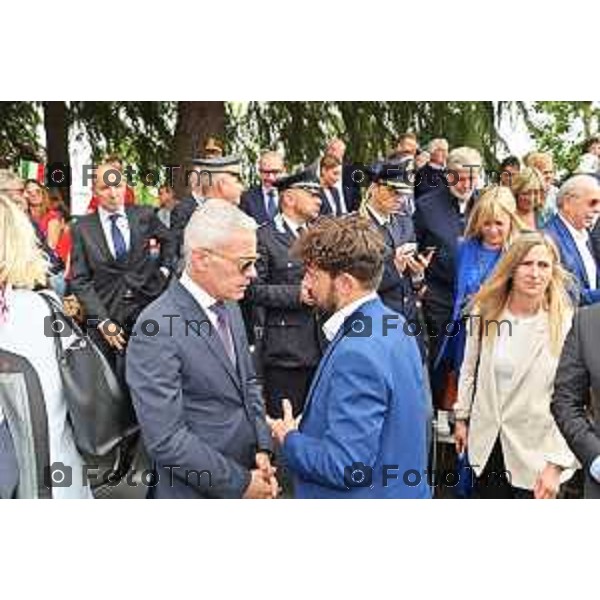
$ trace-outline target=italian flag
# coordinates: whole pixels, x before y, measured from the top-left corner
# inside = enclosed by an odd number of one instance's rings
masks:
[[[33,179],[37,181],[41,184],[44,184],[45,180],[45,165],[42,163],[38,163],[26,160],[22,160],[20,166],[19,173],[20,171],[20,177],[25,180],[29,179]]]

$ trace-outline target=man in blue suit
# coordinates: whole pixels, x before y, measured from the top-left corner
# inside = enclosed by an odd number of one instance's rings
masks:
[[[427,479],[428,431],[431,409],[424,381],[424,373],[416,340],[403,332],[404,318],[385,307],[376,293],[383,271],[384,241],[367,219],[354,214],[336,218],[323,218],[298,239],[296,250],[306,268],[304,283],[318,307],[332,315],[323,328],[329,345],[315,375],[299,427],[294,420],[289,402],[284,400],[284,418],[270,422],[274,436],[282,446],[287,465],[295,475],[295,495],[301,498],[430,498],[430,490]]]
[[[600,265],[589,232],[600,210],[600,184],[596,178],[588,175],[577,175],[564,182],[557,196],[558,211],[545,228],[545,232],[553,239],[559,250],[563,267],[575,277],[576,288],[573,292],[579,305],[588,305],[600,302]]]
[[[127,351],[127,379],[148,454],[155,463],[159,481],[152,492],[155,498],[273,498],[278,490],[270,462],[271,438],[265,419],[264,408],[249,350],[240,311],[237,304],[256,273],[256,223],[226,200],[207,199],[203,207],[193,212],[184,234],[185,269],[180,279],[173,282],[165,293],[143,311],[138,320]]]

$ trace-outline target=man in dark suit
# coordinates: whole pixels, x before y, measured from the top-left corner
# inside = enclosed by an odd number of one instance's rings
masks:
[[[348,213],[348,208],[346,204],[342,186],[342,162],[335,156],[327,154],[320,160],[321,206],[321,215],[340,216]]]
[[[554,382],[554,389],[551,410],[558,426],[567,443],[582,465],[585,479],[584,488],[585,497],[600,499],[600,357],[598,351],[598,339],[600,339],[600,304],[581,308],[576,314],[572,328],[565,342]]]
[[[470,148],[462,147],[453,150],[449,155],[448,164],[449,175],[448,184],[431,190],[417,200],[414,220],[418,244],[420,249],[425,252],[435,251],[425,279],[427,288],[423,300],[423,304],[429,339],[429,352],[430,364],[434,362],[444,335],[443,327],[450,321],[452,314],[458,240],[463,235],[467,209],[476,191],[481,165],[481,158],[478,152]]]
[[[112,166],[107,164],[98,166],[95,184],[95,195],[100,200],[97,212],[81,217],[73,227],[72,274],[71,289],[82,304],[89,326],[97,319],[97,327],[89,327],[90,333],[116,369],[118,376],[122,378],[122,361],[117,361],[118,353],[122,352],[134,322],[143,308],[162,293],[175,266],[175,247],[171,234],[158,218],[151,207],[139,206],[124,207],[126,185],[123,176],[119,181]],[[117,326],[109,326],[108,322],[116,322]]]
[[[193,160],[193,168],[190,172],[188,177],[191,188],[191,197],[180,200],[171,213],[171,221],[170,226],[177,244],[178,251],[181,255],[185,228],[196,208],[202,206],[207,198],[220,198],[239,206],[243,188],[241,177],[241,165],[239,157],[231,156],[224,157],[198,158]]]
[[[154,336],[147,335],[138,326],[127,353],[127,378],[147,451],[155,463],[160,480],[153,492],[155,498],[270,498],[277,494],[277,486],[270,460],[271,442],[260,391],[251,359],[241,314],[236,302],[241,299],[256,273],[256,223],[227,201],[208,199],[203,208],[193,214],[185,233],[184,247],[185,269],[180,279],[173,281],[167,291],[141,314],[140,322],[155,321],[160,326]]]
[[[442,138],[438,138],[431,141],[428,147],[429,157],[429,162],[416,172],[416,182],[414,192],[415,198],[418,198],[430,190],[445,185],[446,181],[445,174],[446,163],[448,156],[449,145],[446,139]]]
[[[272,422],[273,433],[282,447],[287,464],[295,476],[295,496],[303,498],[430,498],[430,490],[424,475],[427,467],[428,433],[431,411],[421,358],[414,338],[403,333],[404,318],[384,306],[376,293],[383,267],[384,243],[367,219],[354,214],[334,219],[321,219],[300,238],[298,251],[306,267],[305,283],[318,306],[332,315],[322,328],[330,342],[315,375],[299,427],[289,404],[285,403],[284,418]]]
[[[258,251],[260,256],[257,266],[258,277],[249,290],[249,299],[256,307],[261,309],[262,329],[261,358],[264,375],[264,383],[267,412],[271,417],[282,417],[281,401],[284,397],[290,399],[296,416],[302,412],[312,376],[321,356],[321,343],[314,302],[302,285],[304,270],[301,261],[291,256],[290,249],[310,221],[318,217],[320,205],[319,185],[307,177],[305,172],[280,179],[277,184],[280,194],[280,212],[271,223],[263,225],[258,231]]]
[[[600,184],[595,177],[588,175],[576,175],[565,182],[560,188],[557,199],[558,211],[545,227],[545,232],[552,237],[560,252],[562,265],[573,275],[577,283],[574,293],[580,306],[600,302],[600,265],[592,239],[589,232],[600,210]]]
[[[250,189],[241,196],[240,208],[250,216],[260,225],[268,222],[272,222],[279,210],[279,199],[278,190],[275,184],[276,180],[281,176],[284,170],[284,166],[283,159],[278,152],[270,151],[262,154],[259,161],[259,177],[262,185]]]

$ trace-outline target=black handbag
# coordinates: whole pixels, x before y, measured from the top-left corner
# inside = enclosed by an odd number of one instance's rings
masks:
[[[129,395],[122,389],[107,360],[96,345],[81,329],[74,320],[63,313],[62,305],[52,296],[42,292],[40,294],[50,309],[52,321],[50,325],[55,344],[56,352],[68,414],[73,430],[75,443],[80,452],[90,456],[103,457],[108,455],[124,441],[137,433],[139,428]],[[60,338],[74,337],[64,349]]]

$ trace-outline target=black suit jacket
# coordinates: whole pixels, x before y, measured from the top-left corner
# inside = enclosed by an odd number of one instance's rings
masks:
[[[257,264],[258,276],[249,290],[249,300],[257,308],[263,331],[262,346],[262,367],[274,366],[286,368],[315,367],[321,358],[321,344],[320,329],[315,310],[302,304],[300,300],[301,283],[304,273],[301,261],[289,257],[289,251],[296,238],[279,216],[274,223],[266,224],[259,228],[257,236],[260,258]]]
[[[592,479],[589,473],[589,467],[596,457],[600,456],[600,355],[598,351],[598,341],[600,337],[600,303],[579,309],[570,332],[563,347],[561,359],[556,373],[551,411],[561,432],[571,449],[583,466],[585,477],[585,497],[600,498],[600,485]]]
[[[167,267],[171,273],[175,267],[175,243],[170,232],[158,218],[151,207],[131,206],[124,209],[128,219],[131,236],[129,252],[125,260],[119,263],[111,254],[98,213],[83,216],[76,223],[72,230],[73,242],[72,261],[73,277],[70,287],[83,305],[88,318],[113,319],[123,325],[132,319],[150,302],[162,292],[168,280],[160,271],[161,266]],[[160,242],[160,258],[153,258],[149,252],[149,241],[153,238]]]
[[[181,256],[181,252],[183,244],[184,231],[194,211],[196,210],[198,203],[195,198],[190,196],[182,199],[176,204],[171,213],[170,229],[176,245],[175,250],[178,256]]]
[[[437,250],[426,273],[426,281],[430,291],[438,296],[450,306],[452,305],[456,266],[456,257],[459,238],[463,235],[465,224],[465,217],[460,214],[458,201],[450,192],[446,185],[429,191],[416,202],[416,208],[414,216],[415,230],[420,249],[424,251],[428,247],[436,247]]]
[[[416,172],[416,181],[414,191],[414,195],[415,199],[422,196],[431,190],[441,187],[447,187],[447,183],[445,177],[446,169],[437,169],[428,163]]]
[[[261,225],[270,221],[266,208],[262,188],[260,187],[254,187],[243,193],[240,203],[240,207],[244,212],[250,216],[260,225]]]

